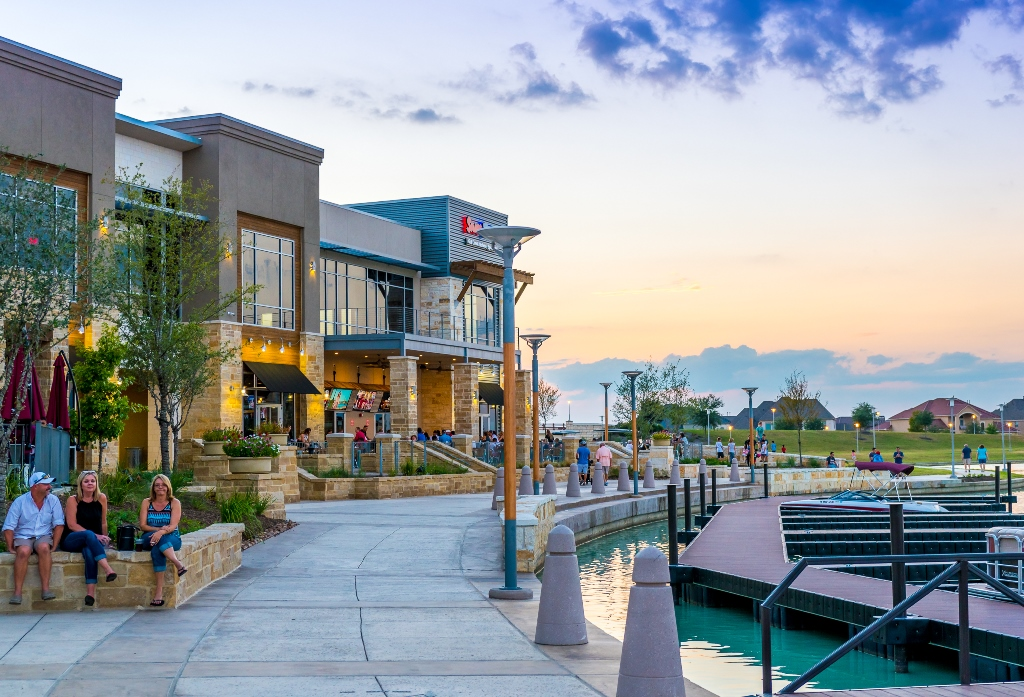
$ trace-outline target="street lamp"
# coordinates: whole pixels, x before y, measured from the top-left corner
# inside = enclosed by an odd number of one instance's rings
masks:
[[[741,388],[748,394],[749,439],[748,456],[748,464],[753,468],[756,461],[754,454],[755,450],[754,431],[754,425],[752,401],[753,395],[758,388],[754,387]],[[764,495],[767,499],[769,495],[768,471],[767,458],[763,464],[764,474]]]
[[[955,429],[954,414],[955,398],[949,399],[950,417],[949,423],[951,439],[951,479],[956,479],[958,478],[955,471]]]
[[[977,415],[973,414],[972,415],[972,430],[975,435],[976,435],[977,431]]]
[[[709,408],[705,411],[707,411],[707,441],[710,446],[710,408]]]
[[[856,440],[855,453],[859,453],[859,430],[860,426],[859,422],[854,422],[856,437],[855,435]]]
[[[534,495],[540,495],[540,459],[539,436],[539,373],[538,350],[542,343],[551,336],[544,334],[530,334],[528,335],[520,335],[520,339],[526,341],[533,353],[532,369],[533,373],[532,397],[533,403],[533,481]]]
[[[570,423],[572,422],[571,415],[571,400],[567,400],[568,408],[568,422]]]
[[[609,439],[608,422],[608,390],[612,383],[610,382],[599,383],[604,389],[604,440],[606,443]]]
[[[775,418],[776,408],[772,406],[771,410],[772,414],[772,429],[774,432],[775,428]]]
[[[636,398],[635,382],[638,376],[642,374],[642,371],[633,370],[629,371],[623,371],[623,375],[629,378],[630,382],[631,402],[632,442],[632,462],[634,485],[634,494],[638,493],[637,489],[638,469],[638,450],[637,427]]]
[[[503,426],[504,436],[504,465],[505,469],[504,486],[504,548],[505,586],[490,589],[489,597],[499,599],[524,600],[533,598],[533,591],[519,587],[517,580],[516,531],[516,437],[515,370],[516,366],[515,343],[516,338],[514,313],[515,301],[515,282],[512,264],[515,256],[524,243],[539,235],[540,231],[534,228],[514,226],[498,226],[481,230],[480,234],[501,248],[503,260],[502,315],[504,390]]]
[[[872,414],[872,431],[873,449],[877,449],[877,443],[875,431],[876,431],[876,418],[879,414],[879,412],[875,411]]]
[[[1004,410],[1005,404],[999,404],[1000,412],[1000,430],[1002,454],[1002,462],[1003,468],[1005,471],[1006,460],[1005,437],[1005,419]]]

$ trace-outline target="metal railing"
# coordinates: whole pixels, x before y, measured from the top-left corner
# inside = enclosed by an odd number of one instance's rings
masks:
[[[327,336],[340,336],[399,333],[493,346],[501,346],[500,329],[495,321],[476,321],[444,312],[418,310],[410,308],[379,308],[369,309],[357,308],[353,309],[321,309],[321,332]]]
[[[762,690],[765,695],[772,695],[771,624],[772,610],[783,595],[808,566],[830,566],[876,564],[951,564],[948,568],[859,632],[830,654],[780,690],[780,695],[793,693],[848,653],[866,641],[948,580],[957,576],[959,605],[958,626],[959,668],[961,684],[970,684],[970,632],[968,602],[968,583],[971,575],[981,579],[991,587],[1018,605],[1024,606],[1024,598],[1013,591],[1009,587],[980,568],[974,562],[1024,561],[1024,553],[971,553],[966,554],[883,555],[830,557],[806,557],[800,560],[783,580],[761,604],[760,611],[762,654]]]
[[[503,443],[482,442],[473,447],[473,457],[486,463],[493,466],[502,466],[504,463],[504,447]]]

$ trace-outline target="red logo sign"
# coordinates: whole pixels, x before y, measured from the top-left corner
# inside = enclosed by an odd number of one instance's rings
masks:
[[[484,229],[485,225],[484,220],[476,219],[466,216],[462,216],[462,230],[464,234],[478,236],[481,230]]]

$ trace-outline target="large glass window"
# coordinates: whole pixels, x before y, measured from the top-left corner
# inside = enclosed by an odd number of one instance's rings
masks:
[[[500,307],[501,288],[473,285],[470,291],[466,294],[464,307],[466,328],[465,332],[467,341],[491,345],[499,345]]]
[[[321,295],[321,333],[328,335],[339,335],[414,331],[413,304],[413,278],[322,258],[320,283]]]
[[[54,238],[50,237],[58,227],[70,232],[77,220],[77,194],[75,190],[29,179],[20,180],[8,174],[0,173],[0,197],[6,199],[1,208],[4,219],[0,223],[5,234],[14,233],[14,258],[0,260],[0,264],[26,265],[26,255],[34,246],[49,247]],[[74,257],[69,259],[63,271],[70,275],[77,266],[77,248]]]
[[[243,285],[255,284],[261,286],[256,294],[254,303],[247,302],[243,304],[243,323],[287,329],[295,329],[294,315],[295,273],[294,241],[248,230],[242,230],[242,265]]]

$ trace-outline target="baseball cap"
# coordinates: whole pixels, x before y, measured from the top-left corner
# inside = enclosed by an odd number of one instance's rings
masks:
[[[35,472],[30,476],[29,485],[31,487],[41,483],[48,484],[52,483],[55,480],[47,474],[42,472]]]

